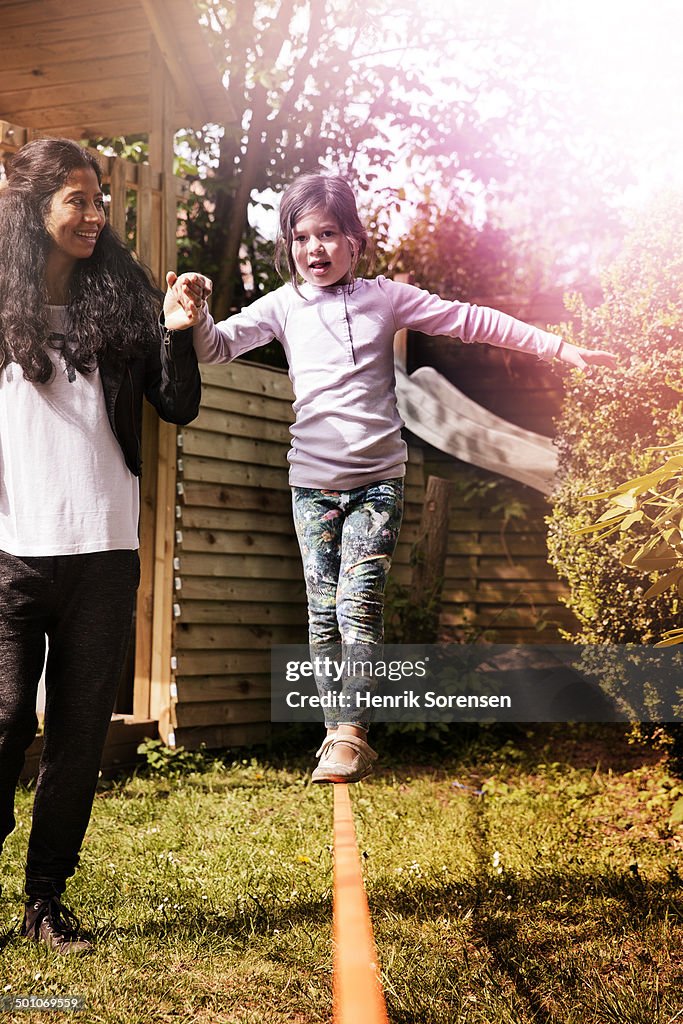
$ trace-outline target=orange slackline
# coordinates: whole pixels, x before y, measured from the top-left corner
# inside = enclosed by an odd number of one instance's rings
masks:
[[[348,786],[344,784],[334,784],[334,898],[333,921],[334,953],[334,1024],[389,1024],[384,997],[379,975],[379,969],[368,905],[361,870]]]

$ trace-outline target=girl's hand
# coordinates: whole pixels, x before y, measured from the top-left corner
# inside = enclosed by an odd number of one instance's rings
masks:
[[[203,302],[212,292],[212,283],[208,277],[195,273],[187,273],[178,277],[174,272],[169,271],[166,276],[167,290],[164,302],[164,318],[166,328],[170,330],[181,330],[191,327],[199,321]]]
[[[602,350],[581,348],[563,340],[556,358],[573,367],[584,371],[593,366],[604,366],[614,369],[617,365],[617,360],[613,353]]]

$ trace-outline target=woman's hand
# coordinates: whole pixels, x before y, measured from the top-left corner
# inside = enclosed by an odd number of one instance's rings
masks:
[[[577,369],[584,371],[593,366],[604,366],[614,369],[617,365],[617,360],[614,354],[603,350],[581,348],[563,340],[557,355],[558,359]]]
[[[166,276],[167,290],[163,304],[165,325],[168,330],[184,330],[196,324],[200,318],[203,303],[212,292],[212,283],[210,279],[198,273],[186,273],[178,277],[174,272],[169,271]]]

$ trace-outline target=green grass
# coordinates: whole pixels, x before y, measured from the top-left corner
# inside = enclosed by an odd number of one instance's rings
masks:
[[[683,1024],[683,828],[668,825],[678,785],[654,759],[627,747],[619,731],[540,729],[496,747],[480,740],[443,762],[401,768],[390,762],[375,779],[352,789],[356,822],[391,1022],[403,1024]],[[309,786],[303,761],[288,765],[247,758],[175,779],[136,777],[104,785],[96,800],[79,871],[69,885],[67,901],[96,933],[97,951],[90,958],[62,958],[13,936],[2,949],[2,987],[12,994],[83,995],[88,1008],[75,1019],[116,1024],[153,1021],[216,1024],[313,1024],[331,1019],[331,789]],[[23,790],[17,800],[19,824],[3,853],[0,934],[18,922],[31,793]],[[3,1014],[5,1020],[58,1019],[64,1014]],[[486,790],[482,798],[454,788],[453,780]]]

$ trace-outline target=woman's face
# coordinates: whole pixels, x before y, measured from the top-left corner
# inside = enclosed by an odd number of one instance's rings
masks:
[[[65,183],[53,196],[45,222],[45,227],[52,241],[51,252],[59,252],[75,260],[85,259],[92,255],[99,236],[105,223],[103,196],[95,171],[89,167],[83,167],[75,170],[70,174]]]

